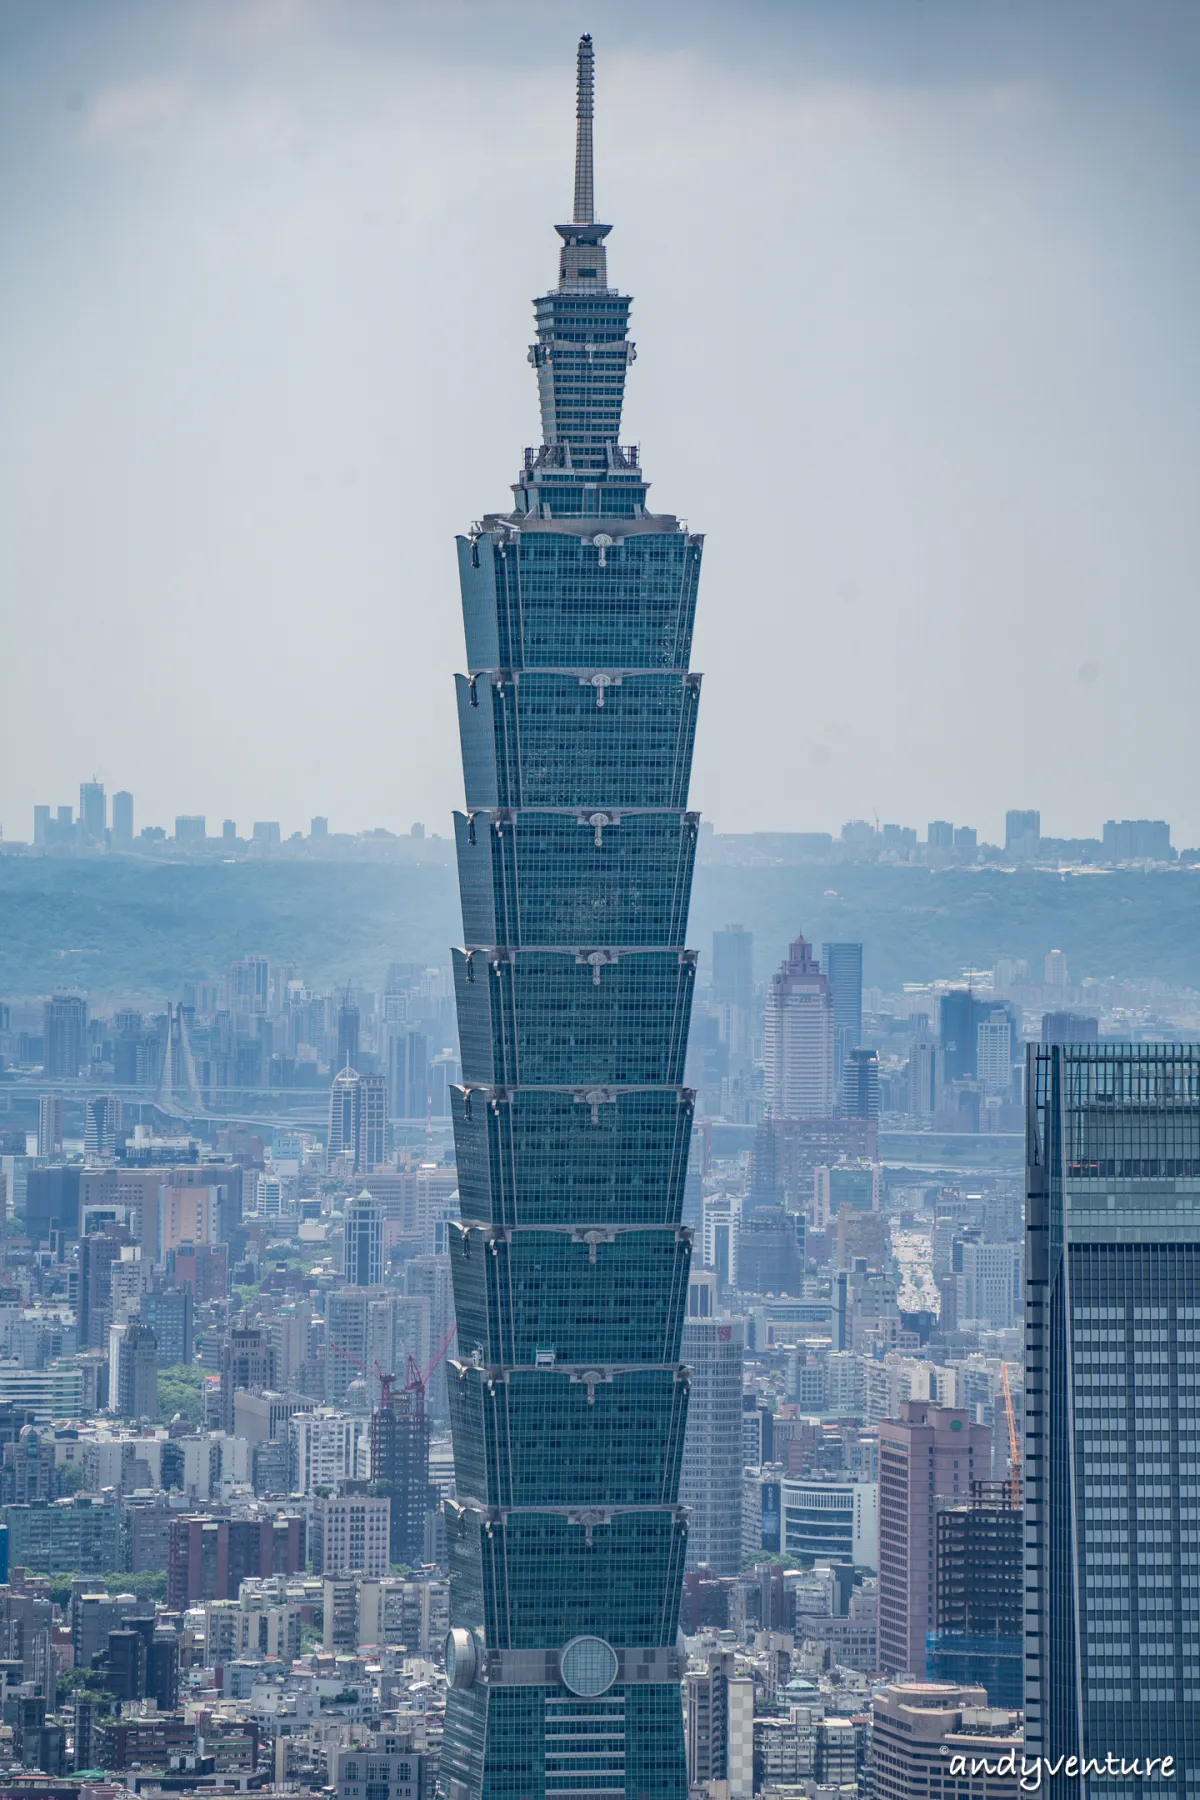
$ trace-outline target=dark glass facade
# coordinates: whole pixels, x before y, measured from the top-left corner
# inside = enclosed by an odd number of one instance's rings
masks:
[[[678,1494],[689,1384],[679,1358],[692,1242],[681,1218],[694,1099],[682,1082],[696,959],[684,942],[699,819],[686,805],[700,680],[687,669],[702,543],[673,516],[651,513],[636,450],[619,444],[630,300],[607,286],[604,226],[593,222],[591,196],[591,44],[581,42],[575,220],[561,227],[559,286],[534,303],[543,444],[526,453],[511,512],[486,516],[458,545],[469,673],[457,679],[467,809],[455,821],[465,941],[453,954],[464,1083],[452,1096],[462,1215],[450,1238],[460,1358],[449,1379],[457,1496],[447,1515],[452,1588],[443,1787],[449,1800],[685,1800],[677,1631],[687,1532]]]
[[[1028,1070],[1026,1445],[1026,1711],[1029,1754],[1176,1760],[1174,1780],[1053,1780],[1050,1791],[1115,1795],[1200,1793],[1200,1046],[1077,1044],[1030,1048]]]

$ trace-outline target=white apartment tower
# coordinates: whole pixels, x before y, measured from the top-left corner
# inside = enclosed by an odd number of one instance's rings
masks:
[[[788,1118],[829,1117],[834,1111],[837,1087],[835,1057],[833,996],[828,979],[813,955],[811,945],[801,936],[792,943],[787,956],[769,983],[767,998],[765,1049],[767,1101],[775,1116]]]

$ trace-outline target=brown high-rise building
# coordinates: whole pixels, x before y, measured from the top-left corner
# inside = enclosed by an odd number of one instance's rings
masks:
[[[198,1514],[174,1518],[170,1523],[167,1572],[168,1606],[179,1610],[205,1600],[236,1598],[243,1579],[295,1574],[306,1567],[306,1523],[300,1515],[277,1515],[273,1518],[227,1519]]]
[[[990,1476],[991,1434],[986,1426],[972,1423],[966,1409],[942,1407],[928,1401],[906,1401],[897,1420],[883,1420],[879,1426],[879,1668],[884,1673],[905,1673],[921,1678],[926,1670],[926,1635],[933,1626],[936,1516],[939,1500],[965,1500],[971,1496],[972,1483]]]

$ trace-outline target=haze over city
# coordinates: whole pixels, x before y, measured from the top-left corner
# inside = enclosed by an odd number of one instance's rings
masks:
[[[711,541],[695,662],[707,675],[696,787],[718,829],[838,830],[844,819],[967,820],[996,843],[1007,808],[1039,806],[1049,835],[1094,835],[1106,817],[1169,818],[1180,846],[1200,842],[1194,785],[1195,543],[1195,16],[1187,6],[607,6],[600,215],[620,222],[620,277],[636,294],[626,428],[654,465],[653,503],[682,511]],[[562,214],[570,98],[559,79],[559,35],[590,23],[586,7],[197,2],[68,4],[6,7],[0,145],[10,276],[2,294],[5,620],[0,816],[6,838],[28,838],[33,804],[71,797],[82,775],[137,793],[141,823],[192,813],[303,828],[318,813],[342,829],[444,827],[457,796],[449,673],[463,662],[449,545],[485,505],[501,506],[537,422],[524,354],[546,220]]]

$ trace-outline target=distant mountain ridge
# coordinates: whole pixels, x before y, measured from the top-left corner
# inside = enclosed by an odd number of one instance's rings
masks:
[[[454,870],[434,865],[253,862],[208,865],[107,858],[0,857],[0,999],[78,988],[96,995],[177,995],[185,980],[217,977],[228,963],[250,952],[293,964],[304,982],[381,984],[391,961],[443,964],[461,929]],[[712,931],[735,921],[754,931],[757,977],[764,978],[800,929],[809,940],[862,939],[866,984],[883,988],[956,975],[967,965],[988,969],[1001,956],[1026,957],[1035,975],[1048,948],[1065,951],[1073,982],[1088,977],[1147,980],[1200,989],[1200,877],[1181,871],[1123,872],[1077,878],[1040,871],[961,871],[845,864],[841,867],[743,868],[701,865],[696,873],[689,939],[707,961]]]

